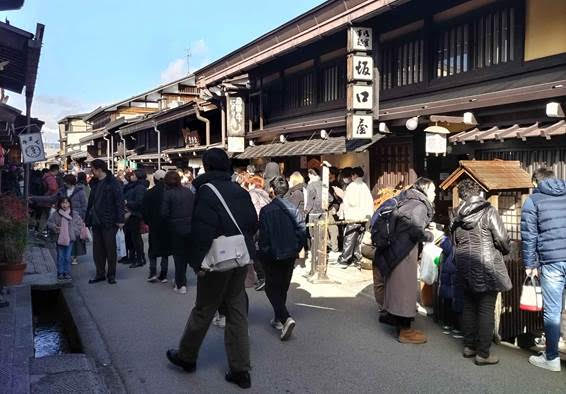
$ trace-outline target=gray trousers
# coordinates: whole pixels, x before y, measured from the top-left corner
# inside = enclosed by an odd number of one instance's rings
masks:
[[[225,272],[218,272],[208,273],[203,276],[198,276],[197,283],[197,292],[195,305],[191,313],[180,341],[179,352],[179,357],[188,362],[196,363],[200,348],[216,311],[221,307],[226,317],[225,338],[225,344],[230,370],[234,372],[250,371],[250,352],[245,288],[244,284],[247,272],[247,267],[242,267]]]

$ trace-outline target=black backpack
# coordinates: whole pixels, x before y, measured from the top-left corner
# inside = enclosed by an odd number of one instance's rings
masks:
[[[387,200],[376,210],[371,219],[371,237],[373,245],[376,247],[376,250],[383,250],[388,248],[391,243],[392,237],[395,233],[395,229],[397,214],[397,212],[403,201],[402,195],[398,195]]]

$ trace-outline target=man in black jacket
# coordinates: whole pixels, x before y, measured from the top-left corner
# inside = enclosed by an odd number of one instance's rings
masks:
[[[108,169],[105,161],[96,158],[91,164],[92,171],[94,176],[88,203],[86,218],[87,225],[92,227],[93,243],[93,253],[96,269],[96,276],[88,283],[97,283],[107,279],[109,284],[115,284],[117,254],[116,253],[116,234],[119,228],[123,228],[124,222],[125,205],[121,186]],[[106,264],[109,265],[106,271]]]
[[[167,283],[168,265],[168,256],[171,254],[169,240],[169,234],[166,222],[161,214],[164,192],[164,186],[163,179],[167,173],[163,170],[158,170],[153,174],[154,186],[145,193],[142,204],[142,213],[144,221],[149,227],[149,232],[148,236],[149,244],[148,252],[149,260],[149,271],[148,282],[154,282],[159,281],[163,283]],[[161,258],[161,265],[159,277],[157,275],[157,257]]]
[[[301,213],[292,203],[282,197],[288,192],[289,187],[285,178],[278,176],[271,181],[271,188],[276,198],[260,210],[259,225],[259,248],[260,258],[265,271],[266,279],[266,294],[273,307],[275,315],[270,324],[276,329],[281,330],[280,337],[282,341],[289,339],[295,326],[296,322],[290,315],[286,307],[287,294],[295,265],[300,250],[305,246],[307,237],[305,223]]]
[[[247,267],[236,268],[225,272],[202,272],[201,265],[211,246],[214,239],[220,236],[233,236],[240,233],[218,198],[210,188],[203,185],[210,183],[216,187],[228,205],[245,238],[250,256],[253,260],[255,248],[252,239],[257,229],[257,215],[248,192],[235,183],[231,182],[230,161],[224,150],[214,148],[205,152],[203,159],[205,173],[197,178],[192,184],[197,190],[191,228],[191,245],[189,257],[189,263],[198,275],[196,302],[185,328],[178,350],[174,349],[167,351],[168,360],[188,372],[195,372],[199,350],[216,311],[221,305],[226,314],[225,340],[230,370],[226,375],[226,380],[244,388],[251,388],[247,308],[247,300],[244,283],[247,272]]]

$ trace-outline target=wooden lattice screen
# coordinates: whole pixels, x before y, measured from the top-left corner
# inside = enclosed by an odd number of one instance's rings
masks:
[[[521,239],[520,229],[521,213],[521,192],[513,191],[503,192],[499,195],[498,206],[499,204],[499,213],[511,240],[516,241],[520,241]]]

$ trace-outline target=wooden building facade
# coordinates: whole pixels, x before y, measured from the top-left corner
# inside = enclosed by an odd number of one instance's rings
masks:
[[[230,78],[246,76],[249,80],[249,90],[240,93],[246,102],[246,150],[234,157],[247,159],[271,157],[292,168],[314,157],[325,158],[326,154],[347,155],[353,143],[344,138],[344,146],[337,147],[336,139],[347,136],[348,90],[347,43],[349,25],[371,28],[373,44],[371,54],[376,71],[374,79],[374,138],[354,145],[368,152],[372,185],[377,188],[403,186],[413,182],[417,176],[429,176],[439,182],[457,166],[458,160],[467,158],[488,159],[496,157],[518,160],[531,170],[541,165],[554,165],[560,175],[564,177],[564,126],[556,117],[565,115],[546,113],[547,104],[552,101],[561,104],[566,93],[566,46],[561,38],[564,32],[561,16],[566,16],[566,3],[549,0],[513,0],[365,1],[328,1],[196,72],[197,85],[202,89],[210,89]],[[425,128],[432,125],[442,126],[451,133],[445,157],[427,157]],[[530,131],[526,137],[508,132],[505,138],[476,138],[494,129]],[[304,141],[290,150],[281,146],[294,141]],[[541,130],[553,125],[552,134],[542,137]],[[417,127],[411,131],[405,126],[412,117]],[[465,123],[465,112],[472,115],[473,123]],[[471,138],[460,142],[463,135]],[[327,144],[320,141],[323,134]]]

